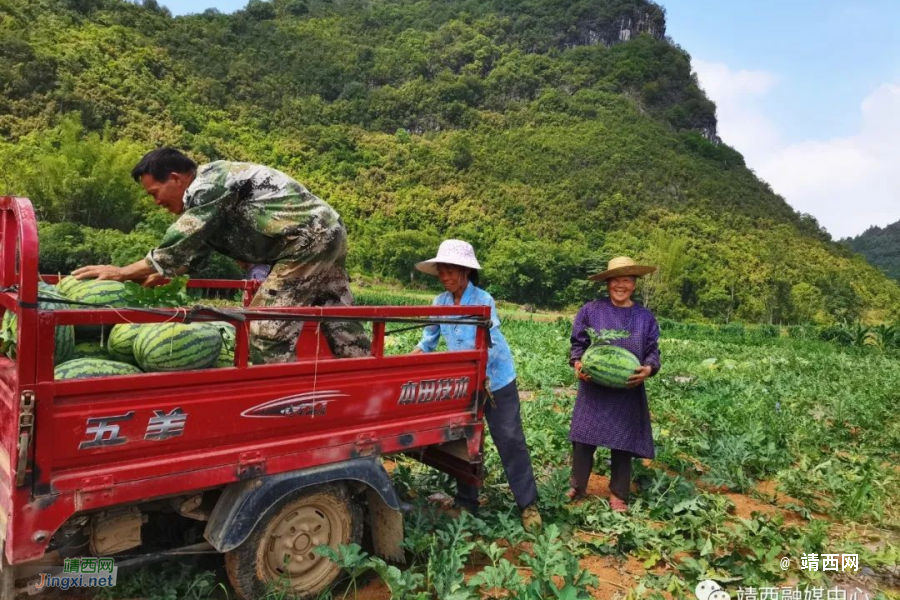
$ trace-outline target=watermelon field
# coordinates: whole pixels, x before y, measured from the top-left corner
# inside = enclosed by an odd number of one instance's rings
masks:
[[[388,564],[353,545],[333,556],[348,568],[349,581],[323,594],[323,598],[467,600],[480,598],[569,599],[694,598],[694,586],[706,577],[718,580],[733,597],[781,598],[785,588],[834,600],[900,597],[900,420],[900,352],[875,346],[848,347],[771,328],[715,327],[662,322],[662,371],[647,384],[658,458],[636,465],[633,499],[627,514],[613,513],[607,503],[608,454],[600,452],[587,499],[567,505],[570,445],[567,436],[576,385],[566,361],[571,320],[538,315],[526,319],[506,317],[502,327],[516,358],[525,429],[539,483],[545,528],[536,536],[523,531],[496,452],[488,447],[482,511],[476,517],[450,518],[442,507],[454,490],[445,476],[408,459],[386,461],[397,489],[408,502],[405,545],[410,562],[402,569]],[[216,564],[180,564],[158,566],[127,574],[102,598],[233,598]],[[801,570],[801,556],[858,555],[858,570]],[[408,352],[418,339],[415,331],[390,336],[388,352]],[[360,302],[384,301],[384,297],[361,295]],[[288,597],[275,586],[266,598]]]

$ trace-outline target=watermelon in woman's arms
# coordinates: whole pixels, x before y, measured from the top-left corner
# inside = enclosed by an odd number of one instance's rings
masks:
[[[590,376],[594,383],[614,388],[625,388],[629,377],[634,374],[635,370],[640,367],[640,363],[636,356],[626,349],[608,344],[593,344],[585,352],[581,359],[582,371]]]

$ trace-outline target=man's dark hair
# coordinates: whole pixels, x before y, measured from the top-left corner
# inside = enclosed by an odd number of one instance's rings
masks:
[[[180,151],[170,147],[162,147],[146,153],[130,173],[135,182],[140,182],[141,177],[146,174],[150,174],[156,181],[163,183],[168,180],[170,173],[195,173],[197,168],[196,163]]]

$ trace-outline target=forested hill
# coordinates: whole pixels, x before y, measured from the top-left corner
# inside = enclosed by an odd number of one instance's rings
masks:
[[[896,281],[900,281],[900,220],[883,228],[875,226],[871,227],[857,237],[843,240],[850,247],[861,254],[873,265],[879,268]]]
[[[143,152],[160,143],[183,147],[199,160],[222,158],[263,162],[289,172],[340,210],[351,234],[350,267],[356,272],[408,280],[411,263],[433,253],[442,237],[461,237],[475,243],[491,290],[500,298],[551,306],[577,304],[594,293],[583,277],[616,254],[630,254],[663,267],[643,288],[643,300],[664,317],[777,322],[896,319],[900,310],[900,287],[823,232],[812,217],[797,214],[745,166],[741,155],[715,137],[715,108],[696,84],[687,53],[666,37],[664,8],[645,0],[255,0],[234,15],[205,14],[175,18],[151,0],[139,6],[119,0],[0,0],[0,133],[0,189],[30,196],[41,217],[43,268],[62,272],[89,260],[133,261],[158,239],[167,222],[128,179],[128,170]]]

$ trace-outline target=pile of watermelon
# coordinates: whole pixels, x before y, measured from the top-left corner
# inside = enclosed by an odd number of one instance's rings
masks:
[[[55,379],[70,379],[139,374],[145,372],[167,372],[233,366],[236,333],[234,326],[224,322],[192,323],[171,322],[154,324],[117,324],[113,326],[58,326],[55,333]],[[80,302],[101,306],[124,307],[129,303],[126,285],[117,281],[78,280],[70,276],[62,279],[57,286],[41,283],[39,293],[41,297],[40,306],[47,309],[85,308],[68,302]],[[7,311],[0,323],[0,352],[15,357],[17,326],[15,313]]]

